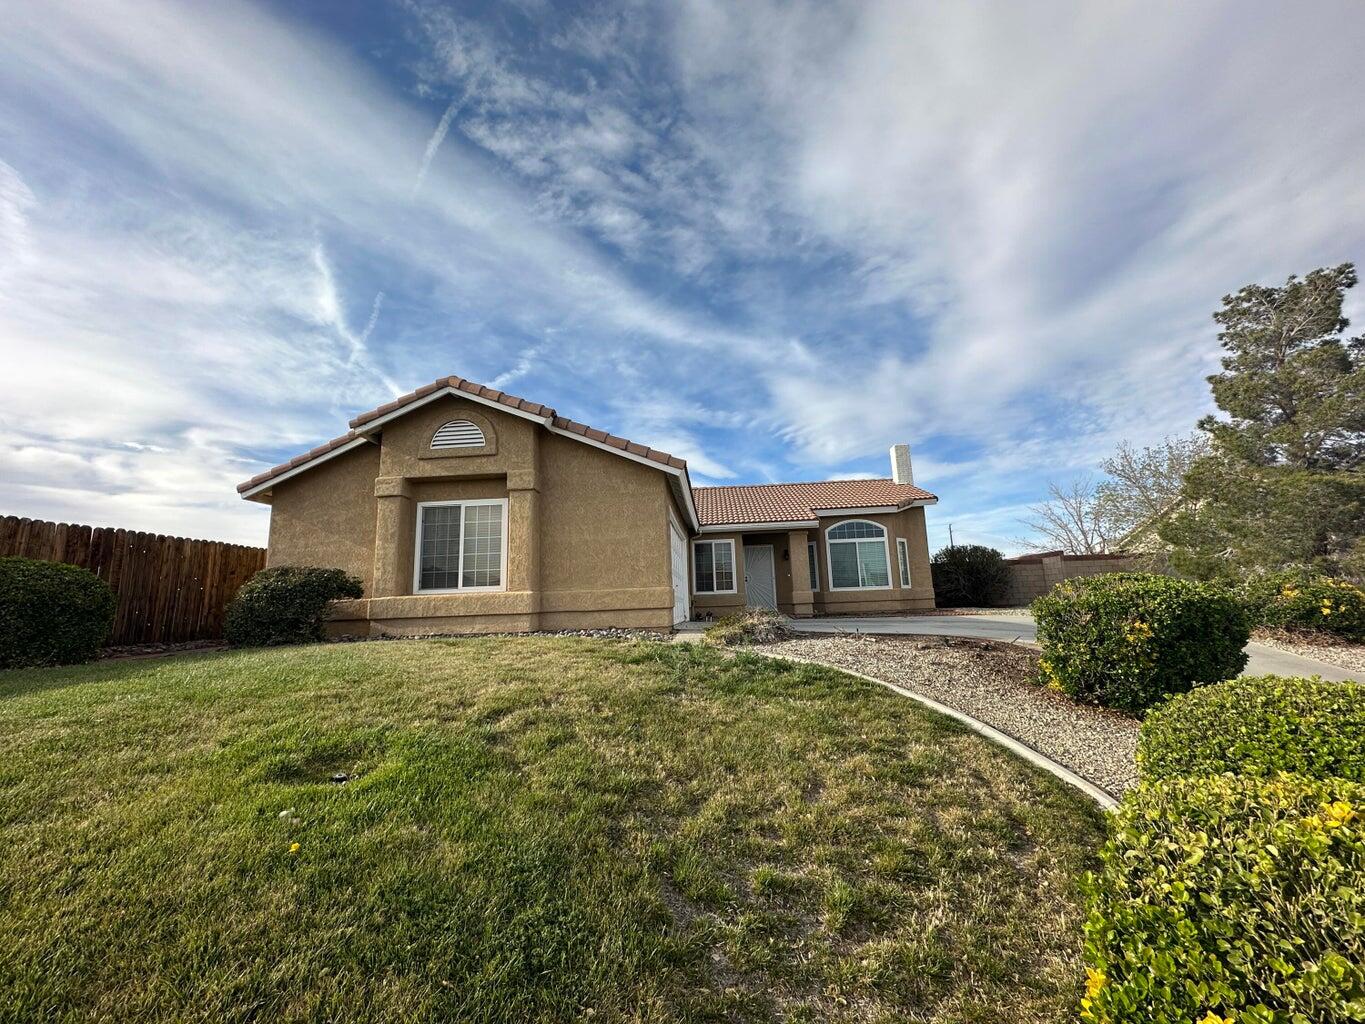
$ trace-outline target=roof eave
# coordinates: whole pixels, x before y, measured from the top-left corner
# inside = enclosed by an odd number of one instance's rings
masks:
[[[328,460],[365,444],[375,443],[372,438],[365,436],[358,436],[343,444],[340,444],[333,448],[267,479],[255,485],[239,491],[240,497],[245,500],[260,500],[260,496],[266,495],[274,485],[291,478]]]
[[[817,520],[774,521],[759,523],[733,523],[709,524],[700,527],[700,532],[705,533],[734,532],[777,532],[787,530],[816,528],[819,524]]]
[[[817,517],[824,518],[849,515],[884,514],[893,514],[908,508],[937,504],[939,498],[935,497],[916,499],[895,504],[868,506],[823,507],[813,509]]]

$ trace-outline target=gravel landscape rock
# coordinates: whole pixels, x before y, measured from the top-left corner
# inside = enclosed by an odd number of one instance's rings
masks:
[[[811,659],[892,682],[959,710],[1029,745],[1117,797],[1137,783],[1135,756],[1139,723],[1126,715],[1076,703],[1035,683],[1038,652],[1026,647],[974,639],[921,636],[840,635],[803,637],[763,646],[764,653]]]

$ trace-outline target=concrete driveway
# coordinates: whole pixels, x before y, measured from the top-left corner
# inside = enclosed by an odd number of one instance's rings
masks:
[[[1027,614],[1007,615],[970,614],[966,615],[930,615],[887,617],[837,617],[789,620],[789,626],[796,631],[813,633],[858,632],[885,635],[915,634],[965,637],[1036,644],[1036,629],[1032,616]],[[1358,674],[1337,666],[1292,654],[1254,642],[1247,645],[1248,661],[1244,674],[1251,675],[1319,676],[1328,680],[1342,681],[1356,679]]]

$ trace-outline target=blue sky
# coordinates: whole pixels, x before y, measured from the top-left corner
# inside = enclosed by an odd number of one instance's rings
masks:
[[[235,498],[234,483],[342,431],[350,415],[451,372],[553,405],[565,414],[687,458],[698,485],[886,474],[887,446],[910,441],[919,482],[941,494],[930,534],[1015,548],[1025,510],[1053,480],[1092,470],[1121,438],[1144,444],[1188,429],[1209,404],[1204,380],[1218,359],[1210,313],[1228,290],[1365,255],[1365,8],[1358,3],[922,3],[904,2],[435,3],[428,0],[265,4],[0,0],[0,512],[263,543],[268,510]]]

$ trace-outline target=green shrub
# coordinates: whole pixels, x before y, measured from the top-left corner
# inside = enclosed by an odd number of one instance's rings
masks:
[[[1365,639],[1365,590],[1345,580],[1301,571],[1290,571],[1250,577],[1241,587],[1240,594],[1252,619],[1256,624],[1298,631],[1323,632],[1351,639]]]
[[[1150,712],[1142,724],[1138,749],[1138,766],[1144,779],[1231,773],[1262,776],[1285,772],[1316,778],[1341,777],[1365,784],[1365,685],[1309,679],[1269,676],[1242,678],[1205,687],[1177,697]]]
[[[328,603],[334,600],[361,597],[363,593],[362,582],[340,569],[309,567],[273,567],[260,570],[238,592],[226,610],[225,637],[233,646],[265,646],[316,642],[324,638],[323,622]]]
[[[1236,676],[1247,663],[1243,648],[1249,639],[1249,625],[1241,606],[1232,596],[1212,586],[1155,574],[1114,573],[1064,581],[1032,605],[1043,655],[1040,665],[1044,683],[1074,698],[1139,715],[1169,695]]]
[[[1086,879],[1090,912],[1086,927],[1087,983],[1081,1018],[1094,1024],[1226,1024],[1330,1024],[1361,1020],[1365,1010],[1365,786],[1339,779],[1319,781],[1283,776],[1270,780],[1224,775],[1145,784],[1127,796],[1116,814],[1098,873]]]
[[[705,630],[705,638],[710,643],[723,646],[772,643],[788,638],[792,633],[781,616],[767,609],[749,609],[743,612],[723,617]]]
[[[71,664],[92,660],[110,634],[118,601],[109,585],[84,568],[71,564],[14,557],[0,558],[0,668]]]
[[[997,606],[1004,601],[1009,581],[1009,571],[1000,552],[992,548],[979,545],[947,546],[937,552],[931,560],[931,572],[936,604],[942,607],[984,607]]]

